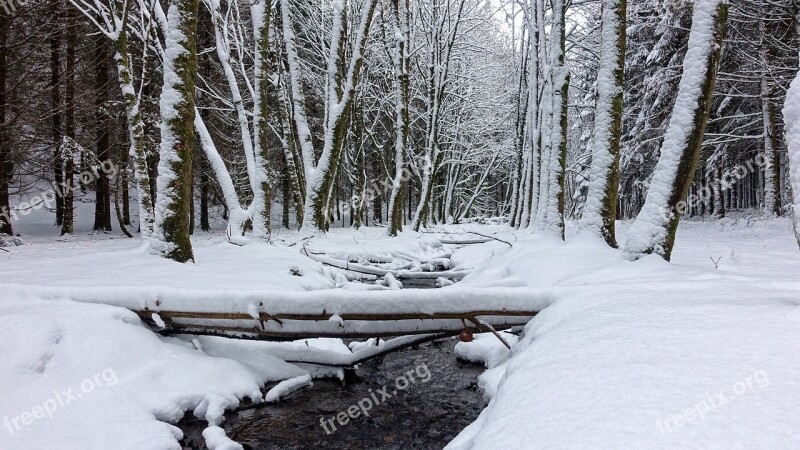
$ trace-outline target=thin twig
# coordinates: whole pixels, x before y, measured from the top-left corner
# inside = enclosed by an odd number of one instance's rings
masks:
[[[473,234],[490,239],[496,240],[498,241],[506,244],[513,248],[512,244],[504,240],[495,237],[490,235],[484,235],[484,234],[472,231],[470,231],[466,233]]]
[[[474,318],[467,319],[472,322],[480,329],[482,326],[487,329],[505,346],[506,346],[510,351],[511,347],[505,339],[488,323],[484,321],[480,321]]]

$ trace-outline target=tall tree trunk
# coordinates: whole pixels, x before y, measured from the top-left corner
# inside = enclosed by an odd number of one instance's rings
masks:
[[[105,164],[110,160],[111,152],[109,116],[107,111],[109,94],[109,59],[106,49],[104,40],[100,38],[95,38],[95,107],[96,155],[98,163]],[[108,175],[96,168],[96,197],[94,231],[111,231],[111,224],[110,185]]]
[[[305,196],[305,185],[303,160],[298,149],[297,140],[297,129],[294,121],[290,119],[293,115],[291,110],[292,102],[286,99],[291,98],[291,94],[287,89],[284,74],[289,71],[286,53],[278,50],[272,54],[273,65],[278,73],[279,88],[276,94],[278,106],[278,112],[277,117],[282,136],[281,144],[284,155],[285,168],[291,190],[289,194],[294,205],[297,225],[302,225],[304,208],[303,203]],[[279,12],[274,16],[275,30],[283,30],[281,3],[277,2]]]
[[[271,186],[267,171],[269,142],[268,108],[270,76],[270,57],[269,34],[271,18],[271,0],[258,0],[250,9],[254,24],[255,56],[254,71],[255,75],[254,98],[254,112],[253,127],[255,164],[254,173],[255,177],[253,207],[253,224],[254,234],[258,239],[266,240],[270,239],[271,229],[270,215],[271,209]]]
[[[55,187],[58,193],[63,193],[63,161],[61,153],[62,143],[61,117],[60,82],[60,62],[61,28],[59,23],[61,15],[61,0],[52,0],[52,30],[50,36],[50,83],[52,112],[51,121],[51,129],[54,152],[53,157],[53,170]],[[56,195],[56,225],[63,226],[64,202],[62,195]]]
[[[129,144],[128,157],[120,161],[124,164],[122,172],[127,174],[128,168],[128,160],[133,161],[133,169],[138,198],[138,204],[139,224],[141,236],[146,239],[152,234],[154,218],[154,190],[152,173],[154,168],[148,160],[145,131],[145,125],[141,110],[140,99],[134,87],[130,55],[129,54],[127,29],[128,11],[126,10],[123,15],[115,44],[118,83],[121,90],[126,114]],[[127,175],[124,174],[123,201],[126,210],[128,203]],[[143,94],[149,93],[150,83],[143,82]],[[125,211],[124,216],[127,225],[130,221],[130,213]],[[119,10],[123,9],[121,1],[117,0]]]
[[[0,14],[0,234],[13,235],[13,228],[11,223],[11,219],[9,195],[11,178],[13,170],[12,160],[11,143],[8,134],[7,128],[6,89],[7,74],[8,34],[11,23],[11,19]]]
[[[627,252],[636,255],[656,253],[669,261],[680,218],[685,211],[685,200],[693,178],[700,152],[711,103],[726,25],[728,4],[726,0],[697,0],[695,4],[687,52],[684,61],[682,78],[670,121],[661,148],[660,157],[643,207],[630,230],[625,247]]]
[[[565,64],[566,31],[565,26],[566,3],[562,0],[555,0],[553,6],[553,13],[551,33],[548,52],[551,67],[549,75],[550,87],[549,95],[544,100],[550,103],[548,116],[549,126],[543,126],[542,130],[549,130],[544,134],[549,134],[547,156],[542,158],[542,163],[549,166],[545,174],[541,175],[542,181],[546,183],[544,201],[538,208],[544,208],[541,225],[541,229],[564,237],[564,188],[566,165],[567,136],[568,92],[570,75],[569,69]]]
[[[616,247],[615,226],[618,199],[621,127],[622,123],[623,101],[624,68],[626,44],[626,0],[602,0],[602,21],[600,63],[597,82],[598,96],[595,118],[594,141],[588,193],[581,224],[584,228],[603,237],[610,246]]]
[[[402,231],[403,219],[403,193],[406,169],[406,155],[410,123],[409,112],[409,103],[410,39],[410,9],[409,0],[393,0],[393,24],[395,40],[395,45],[393,57],[394,67],[395,123],[395,172],[392,182],[392,187],[388,204],[389,220],[388,235],[395,236]]]
[[[194,128],[195,116],[194,91],[197,68],[195,40],[198,10],[198,0],[170,0],[167,16],[167,33],[165,41],[164,80],[161,97],[161,143],[159,169],[157,181],[159,196],[155,211],[154,250],[164,257],[180,262],[194,261],[189,231],[190,196],[192,183],[191,166],[194,143]]]
[[[75,64],[77,39],[75,9],[67,3],[67,19],[66,31],[67,37],[65,82],[65,136],[70,144],[71,149],[75,147],[73,143],[75,138]],[[74,230],[74,174],[75,170],[74,163],[76,155],[71,153],[63,156],[64,162],[64,175],[63,220],[61,234],[72,234]]]
[[[763,67],[760,81],[761,93],[762,118],[764,141],[764,212],[771,215],[780,215],[780,171],[778,153],[778,143],[775,126],[775,113],[771,98],[772,91],[769,80],[770,53],[768,49],[766,20],[762,17],[759,22],[759,30],[761,35],[760,56]],[[762,13],[766,15],[765,9]]]
[[[534,229],[536,214],[538,207],[539,186],[537,182],[541,175],[541,163],[542,131],[540,124],[542,113],[542,106],[539,96],[542,79],[541,75],[539,55],[539,48],[544,39],[544,25],[540,23],[540,19],[538,13],[541,0],[532,0],[526,5],[525,16],[529,33],[529,39],[527,55],[528,64],[527,81],[528,88],[527,111],[525,125],[526,129],[525,138],[527,159],[525,163],[527,167],[527,174],[524,182],[527,187],[522,196],[528,199],[522,202],[522,207],[525,208],[524,215],[520,215],[520,226],[525,223],[527,229]]]

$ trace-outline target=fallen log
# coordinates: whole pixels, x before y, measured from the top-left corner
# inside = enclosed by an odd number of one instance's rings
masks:
[[[387,321],[410,320],[453,319],[468,319],[481,316],[520,317],[534,317],[538,311],[530,310],[478,310],[476,311],[455,312],[411,313],[344,313],[336,315],[345,321]],[[201,312],[183,311],[153,310],[147,309],[134,311],[141,317],[148,317],[156,312],[162,319],[173,318],[213,319],[240,320],[258,320],[263,322],[272,320],[319,321],[329,321],[335,314],[325,313],[319,314],[287,313],[271,314],[264,312],[260,312],[257,318],[248,313],[232,312]]]
[[[488,315],[476,315],[484,312],[475,312],[463,314],[453,314],[449,313],[380,315],[370,314],[349,314],[342,316],[291,315],[288,319],[285,314],[278,317],[263,315],[257,320],[245,314],[233,313],[201,313],[194,316],[186,312],[159,312],[156,318],[151,311],[137,311],[142,320],[160,334],[189,334],[222,336],[245,339],[270,340],[278,341],[320,337],[349,338],[389,337],[405,335],[418,335],[434,333],[453,332],[457,333],[464,329],[463,320],[468,320],[476,325],[470,327],[478,332],[488,329],[504,329],[524,325],[534,316],[535,312],[513,312],[498,316],[499,312],[492,312]]]
[[[307,253],[308,257],[324,265],[347,271],[373,276],[383,277],[389,273],[399,280],[406,279],[437,279],[441,277],[456,280],[460,280],[471,272],[464,270],[427,271],[395,270],[391,270],[378,267],[354,263],[347,261],[339,260],[313,253]]]

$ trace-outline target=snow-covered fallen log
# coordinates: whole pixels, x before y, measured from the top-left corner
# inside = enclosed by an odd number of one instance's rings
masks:
[[[468,313],[476,311],[539,311],[552,303],[558,298],[569,293],[567,289],[556,287],[531,288],[523,287],[494,287],[454,286],[438,290],[433,295],[430,290],[358,291],[338,289],[307,291],[225,289],[196,289],[174,288],[156,285],[148,286],[107,286],[87,287],[65,286],[36,286],[11,283],[2,283],[0,288],[5,294],[32,295],[46,299],[69,299],[80,302],[108,304],[134,310],[147,310],[151,312],[171,311],[233,313],[248,314],[250,304],[259,310],[274,317],[295,317],[299,315],[328,315],[338,314],[347,320],[353,314],[387,315],[451,313]]]
[[[417,315],[379,316],[375,319],[345,321],[341,324],[327,320],[284,320],[280,322],[261,322],[251,319],[209,319],[193,317],[186,317],[179,319],[165,319],[165,327],[152,327],[162,334],[185,334],[233,337],[247,339],[284,341],[315,337],[336,338],[362,338],[425,334],[445,332],[459,332],[465,328],[462,318],[472,324],[466,327],[474,332],[492,331],[484,324],[489,324],[495,329],[503,329],[524,325],[538,313],[531,311],[499,311],[495,312],[478,311],[454,315],[449,318],[436,318],[444,315]],[[148,311],[137,311],[146,322]],[[474,325],[479,319],[482,326]]]
[[[466,276],[470,272],[466,270],[424,271],[407,269],[397,270],[386,269],[379,267],[335,259],[320,254],[308,253],[309,258],[328,266],[347,271],[382,277],[388,274],[392,275],[398,279],[435,279],[439,278],[460,279]],[[411,263],[404,265],[404,267],[412,267]]]

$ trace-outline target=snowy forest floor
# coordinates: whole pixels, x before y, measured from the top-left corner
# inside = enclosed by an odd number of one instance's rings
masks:
[[[513,245],[496,241],[459,248],[451,257],[453,268],[473,271],[450,290],[492,286],[541,288],[556,300],[527,325],[525,336],[507,355],[489,335],[460,347],[462,356],[487,361],[488,370],[478,382],[492,400],[479,419],[450,444],[453,448],[592,447],[597,445],[798,448],[800,439],[800,257],[787,220],[741,219],[681,223],[672,264],[651,256],[633,263],[603,244],[569,230],[567,243],[498,226],[440,226],[434,234],[404,233],[400,238],[386,238],[384,229],[338,229],[305,243],[306,247],[345,259],[390,260],[400,254],[425,259],[444,253],[440,239],[473,231],[495,235]],[[94,236],[62,239],[24,236],[32,244],[0,253],[0,315],[5,323],[0,328],[0,448],[131,448],[179,448],[177,422],[187,410],[217,426],[225,408],[233,408],[243,399],[262,400],[264,383],[292,378],[298,387],[310,376],[339,376],[339,371],[287,364],[282,358],[294,348],[318,347],[320,351],[350,352],[341,341],[328,339],[279,344],[210,338],[194,340],[159,337],[143,326],[136,315],[115,305],[115,297],[136,289],[211,290],[223,292],[302,291],[341,288],[364,289],[302,254],[303,242],[286,232],[272,246],[255,242],[236,248],[214,233],[194,237],[196,264],[179,265],[150,255],[137,241]],[[70,298],[86,288],[103,295],[106,304],[77,303]],[[206,437],[209,447],[227,442],[220,428],[210,427]],[[628,224],[620,223],[623,240]]]

